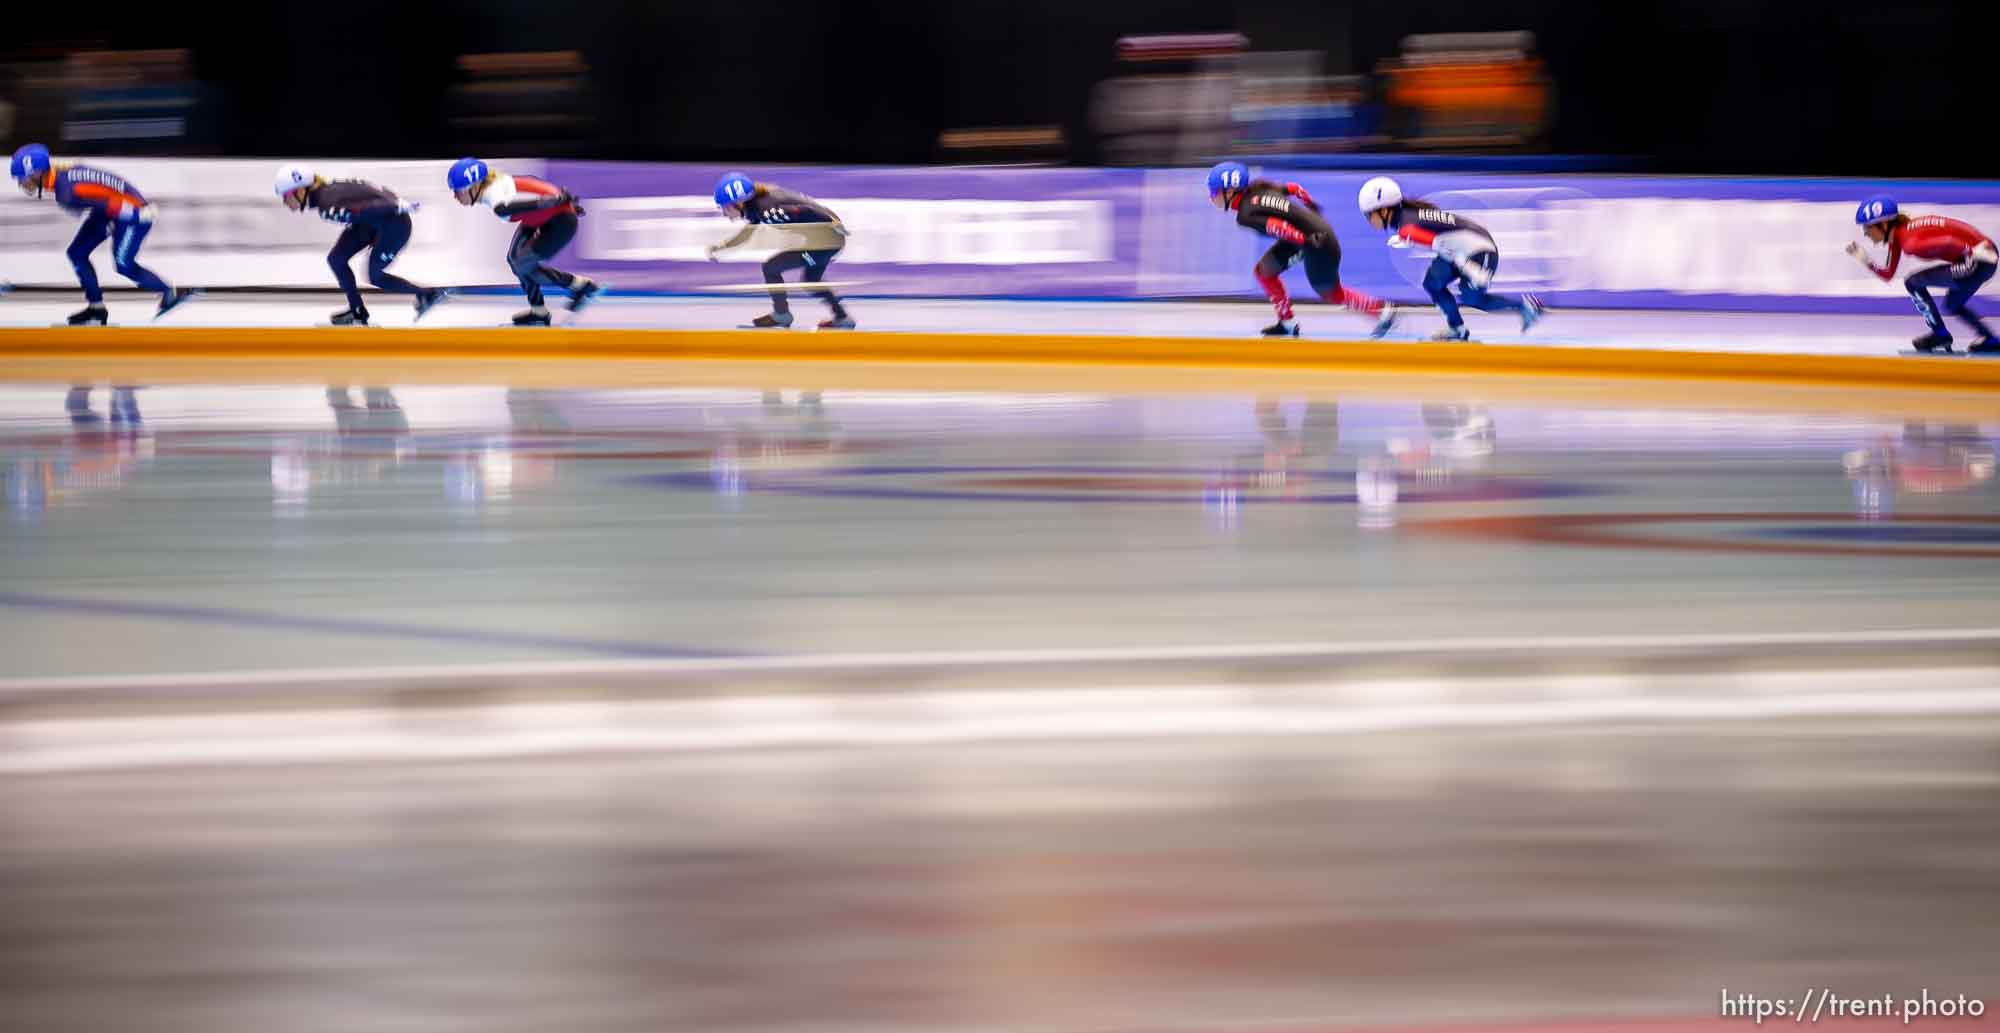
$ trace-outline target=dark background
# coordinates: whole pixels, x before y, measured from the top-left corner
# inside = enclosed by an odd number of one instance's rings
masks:
[[[460,52],[579,49],[591,65],[595,125],[575,153],[622,159],[892,163],[938,161],[937,136],[945,128],[1050,124],[1066,127],[1072,162],[1097,159],[1086,118],[1091,86],[1116,73],[1112,42],[1123,34],[1241,31],[1257,50],[1324,50],[1329,72],[1367,72],[1409,33],[1531,29],[1558,91],[1550,151],[1630,156],[1637,167],[1667,171],[1994,177],[1985,142],[2000,17],[1992,4],[1803,2],[1788,0],[1530,0],[1516,3],[1422,0],[1392,4],[1191,2],[1187,0],[1000,0],[927,4],[893,0],[732,3],[338,0],[296,6],[151,8],[147,17],[80,17],[56,4],[12,5],[0,51],[12,58],[76,47],[188,47],[221,117],[214,148],[238,156],[453,157],[445,102]]]

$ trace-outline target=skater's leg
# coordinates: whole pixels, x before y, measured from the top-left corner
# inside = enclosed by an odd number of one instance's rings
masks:
[[[574,275],[551,266],[546,263],[566,247],[577,233],[578,221],[575,215],[566,212],[559,214],[537,229],[528,242],[527,247],[535,259],[535,266],[529,271],[538,284],[569,290],[577,279]]]
[[[163,294],[172,289],[155,274],[138,263],[137,255],[151,229],[149,220],[117,223],[111,234],[115,268],[118,273],[141,288]]]
[[[425,289],[387,271],[387,267],[395,261],[409,241],[412,231],[412,221],[406,213],[383,223],[375,236],[368,263],[370,283],[380,289],[396,293],[420,294]]]
[[[804,282],[817,284],[823,280],[832,261],[839,253],[840,249],[836,248],[803,253],[807,264],[802,278]],[[847,314],[841,300],[834,291],[827,289],[815,291],[828,306],[835,319],[847,319]]]
[[[1382,316],[1386,304],[1380,299],[1343,286],[1339,279],[1340,252],[1337,245],[1319,249],[1309,249],[1304,252],[1304,262],[1309,280],[1315,291],[1322,299],[1371,316]]]
[[[806,267],[805,252],[795,251],[788,251],[774,254],[762,264],[763,277],[767,284],[783,284],[783,274],[792,270]],[[774,289],[771,293],[771,302],[773,314],[777,316],[790,316],[786,291]]]
[[[1951,287],[1952,281],[1948,267],[1939,266],[1908,276],[1904,283],[1913,303],[1930,329],[1932,336],[1948,343],[1951,337],[1937,304],[1928,290],[1932,287]]]
[[[534,274],[541,264],[541,258],[534,249],[535,229],[524,225],[518,227],[509,248],[507,258],[510,269],[514,272],[533,311],[541,311],[545,307],[540,279]]]
[[[1956,316],[1970,326],[1979,338],[1990,338],[1992,334],[1988,327],[1969,306],[1970,298],[1994,276],[1997,267],[1994,263],[1978,262],[1967,275],[1955,278],[1944,300],[1943,309],[1946,314]]]
[[[101,305],[103,298],[101,288],[89,256],[108,236],[109,219],[99,213],[93,213],[84,219],[66,252],[84,293],[87,303],[93,307]]]
[[[1443,315],[1449,329],[1456,331],[1463,330],[1463,318],[1449,285],[1461,275],[1450,261],[1440,256],[1433,259],[1425,274],[1422,284],[1427,294]]]
[[[1491,293],[1488,289],[1497,270],[1498,252],[1484,251],[1465,257],[1459,271],[1462,284],[1457,301],[1461,304],[1486,312],[1508,312],[1521,313],[1525,307],[1524,302],[1519,299]]]
[[[1253,269],[1253,274],[1273,306],[1281,325],[1293,322],[1294,311],[1286,288],[1281,279],[1282,272],[1297,259],[1298,250],[1295,245],[1281,243],[1275,245],[1264,254]]]
[[[327,260],[336,280],[346,297],[351,311],[366,311],[350,263],[354,257],[369,246],[372,235],[365,227],[350,225],[341,234],[328,254]]]

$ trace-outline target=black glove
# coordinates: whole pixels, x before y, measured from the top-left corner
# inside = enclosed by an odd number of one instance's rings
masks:
[[[1322,231],[1307,234],[1306,239],[1306,243],[1310,246],[1316,249],[1323,249],[1328,243],[1331,238],[1329,233]]]

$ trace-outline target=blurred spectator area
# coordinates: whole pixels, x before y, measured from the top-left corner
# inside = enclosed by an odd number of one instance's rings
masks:
[[[1238,61],[1250,41],[1237,33],[1124,37],[1116,45],[1117,69],[1113,77],[1096,84],[1090,103],[1090,122],[1096,134],[1101,161],[1111,165],[1181,164],[1202,160],[1228,146]]]
[[[184,155],[215,152],[216,128],[208,89],[196,78],[191,51],[184,49],[87,50],[70,53],[63,62],[58,92],[62,114],[58,150],[76,153]]]
[[[1322,73],[1323,54],[1316,52],[1245,53],[1240,60],[1231,113],[1234,150],[1270,154],[1316,153],[1379,147],[1386,141],[1380,132],[1380,115],[1369,81],[1363,76],[1327,76]]]
[[[940,134],[938,143],[939,159],[949,163],[994,164],[1003,163],[1060,163],[1068,157],[1067,137],[1059,125],[969,128],[947,130]]]
[[[463,54],[456,59],[457,78],[448,95],[448,116],[457,151],[468,153],[507,153],[564,156],[584,154],[596,141],[597,118],[589,68],[580,52],[568,51]]]
[[[1413,35],[1403,39],[1401,54],[1380,63],[1374,77],[1325,74],[1326,55],[1317,51],[1253,52],[1246,37],[1235,35],[1131,37],[1118,41],[1119,74],[1098,84],[1092,98],[1091,119],[1103,162],[1115,165],[1192,164],[1224,154],[1305,155],[1361,150],[1503,151],[1542,145],[1552,122],[1554,91],[1529,31],[1514,32]]]
[[[1385,102],[1388,128],[1399,144],[1414,149],[1489,149],[1530,145],[1544,137],[1553,115],[1553,89],[1541,61],[1534,54],[1534,35],[1528,32],[1418,35],[1405,37],[1401,54],[1378,65],[1379,88]]]
[[[220,128],[215,92],[197,77],[193,57],[187,49],[110,50],[90,43],[79,45],[32,47],[0,52],[0,141],[8,152],[27,142],[44,142],[61,154],[141,154],[178,155],[218,153]]]

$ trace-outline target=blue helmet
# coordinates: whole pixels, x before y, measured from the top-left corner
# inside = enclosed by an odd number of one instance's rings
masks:
[[[1865,225],[1893,218],[1900,213],[1895,201],[1887,195],[1875,195],[1862,202],[1856,212],[1855,221],[1857,225]]]
[[[447,186],[454,192],[469,189],[485,181],[490,173],[486,163],[476,158],[467,157],[457,160],[450,168],[447,175]]]
[[[1208,193],[1212,197],[1226,190],[1238,190],[1244,188],[1249,180],[1249,171],[1245,165],[1239,162],[1230,161],[1216,165],[1210,171],[1207,178]]]
[[[51,166],[51,156],[46,146],[39,144],[27,144],[18,149],[13,155],[10,164],[10,177],[18,181],[31,178],[47,172]]]
[[[727,207],[741,202],[749,198],[754,191],[754,183],[747,174],[732,171],[724,174],[717,183],[714,193],[714,199],[718,207]]]

